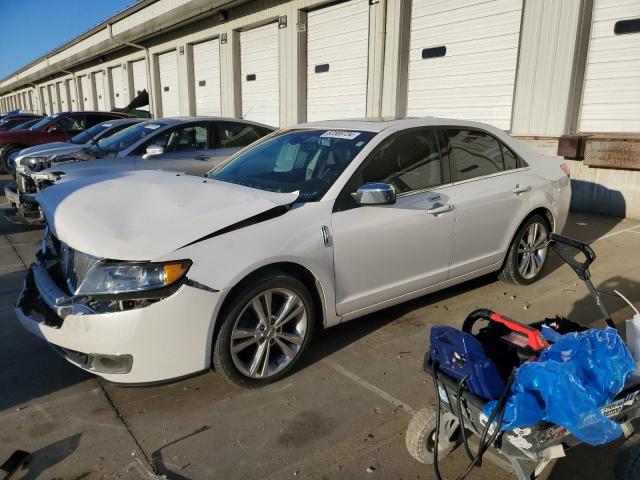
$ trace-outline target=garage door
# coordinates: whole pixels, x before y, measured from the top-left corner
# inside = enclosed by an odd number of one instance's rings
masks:
[[[507,131],[510,127],[520,31],[522,0],[491,0],[482,2],[471,0],[414,0],[412,5],[407,112],[408,116],[425,116],[429,115],[487,122]]]
[[[91,86],[91,82],[89,76],[81,76],[80,79],[81,93],[83,101],[82,105],[84,110],[90,111],[95,109],[92,90]]]
[[[638,132],[640,128],[640,2],[625,0],[595,0],[581,111],[580,116],[579,129],[584,132]]]
[[[131,63],[132,74],[133,80],[133,90],[132,99],[139,95],[143,90],[148,90],[147,83],[147,79],[146,60],[140,60]]]
[[[241,77],[242,117],[274,126],[279,126],[279,98],[278,45],[278,25],[274,23],[240,33],[241,57]]]
[[[98,71],[93,74],[96,93],[97,110],[102,111],[106,111],[106,105],[104,77],[104,71]]]
[[[366,116],[367,75],[369,24],[369,2],[365,0],[353,0],[310,12],[307,17],[307,117],[309,121],[340,118],[357,118]]]
[[[66,80],[66,84],[69,95],[69,110],[74,111],[79,110],[77,98],[77,94],[75,85],[75,81],[72,79],[68,79],[70,80]]]
[[[209,41],[193,45],[193,56],[195,109],[196,115],[221,115],[220,76],[219,39]]]
[[[112,103],[115,108],[122,108],[126,106],[122,66],[118,66],[112,68],[109,70],[110,78],[112,89]]]
[[[61,111],[70,111],[69,103],[68,94],[66,87],[66,81],[57,83],[57,88],[59,96],[60,102]]]
[[[40,96],[41,100],[43,103],[43,113],[46,113],[47,115],[51,115],[52,113],[50,104],[49,99],[49,95],[47,87],[41,87],[40,90]]]
[[[168,117],[180,115],[178,73],[176,50],[158,55],[158,60],[160,83],[162,117]]]
[[[48,87],[50,95],[51,103],[52,101],[51,109],[53,113],[58,113],[62,110],[60,110],[59,98],[56,84],[50,84]]]

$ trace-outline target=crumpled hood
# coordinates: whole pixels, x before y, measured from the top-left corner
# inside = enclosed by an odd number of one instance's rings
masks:
[[[44,156],[44,155],[56,150],[63,148],[74,147],[80,147],[82,146],[69,142],[52,142],[23,149],[19,153],[19,157],[27,155],[32,156],[36,154]]]
[[[218,181],[192,176],[160,171],[134,171],[83,178],[52,185],[39,193],[37,197],[52,233],[72,248],[97,257],[121,260],[150,260],[166,254],[216,231],[276,207],[294,203],[299,193],[273,193]]]
[[[75,179],[81,177],[111,174],[116,174],[122,171],[135,169],[135,161],[133,157],[125,157],[117,158],[100,158],[88,160],[81,160],[57,161],[53,159],[51,166],[40,173],[52,173],[56,172],[65,174],[60,181],[64,180]]]

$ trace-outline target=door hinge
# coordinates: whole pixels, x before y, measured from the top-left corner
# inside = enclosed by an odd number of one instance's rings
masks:
[[[324,247],[328,247],[332,246],[332,239],[329,227],[325,225],[324,224],[321,228],[323,240]]]

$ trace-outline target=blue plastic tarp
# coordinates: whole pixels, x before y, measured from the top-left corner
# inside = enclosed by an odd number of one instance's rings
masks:
[[[580,440],[591,445],[600,445],[614,440],[622,434],[621,426],[601,413],[600,409],[610,403],[622,389],[629,374],[635,370],[635,362],[626,346],[613,327],[563,335],[558,341],[542,351],[537,361],[526,362],[518,368],[505,408],[502,430],[530,426],[541,421],[548,421],[566,428]],[[489,416],[495,405],[495,401],[485,405],[484,413]]]

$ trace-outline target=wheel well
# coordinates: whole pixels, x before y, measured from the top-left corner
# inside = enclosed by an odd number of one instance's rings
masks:
[[[26,146],[20,144],[10,143],[9,144],[5,144],[2,148],[3,156],[6,156],[8,152],[15,150],[21,150],[27,148]]]
[[[315,317],[320,323],[316,325],[324,325],[324,321],[323,304],[320,292],[317,285],[315,276],[306,268],[298,264],[290,262],[278,262],[261,267],[245,276],[232,288],[225,298],[218,314],[218,319],[235,299],[239,290],[258,276],[264,275],[266,273],[274,273],[276,272],[285,273],[294,277],[301,281],[305,286],[311,295],[314,306]],[[216,320],[214,334],[212,340],[215,343],[222,322]],[[320,331],[320,327],[315,331]]]
[[[522,221],[518,226],[514,232],[510,243],[502,263],[503,268],[507,259],[513,242],[517,233],[520,229],[531,217],[535,215],[539,215],[543,217],[547,222],[551,232],[553,231],[555,225],[555,221],[552,213],[548,209],[543,207],[539,207],[530,212]]]

